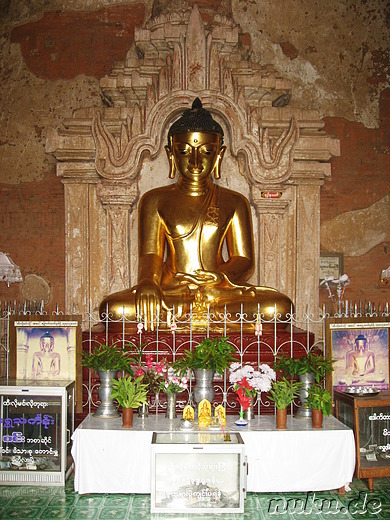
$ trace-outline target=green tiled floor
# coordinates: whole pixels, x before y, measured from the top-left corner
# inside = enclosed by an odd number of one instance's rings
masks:
[[[103,495],[99,494],[81,495],[73,491],[73,478],[71,477],[64,487],[0,486],[0,518],[6,520],[53,519],[114,519],[120,520],[155,519],[163,519],[174,518],[178,520],[192,520],[221,518],[225,520],[242,519],[259,520],[278,517],[285,519],[295,518],[295,520],[304,518],[327,519],[366,519],[371,518],[390,519],[390,478],[374,479],[374,492],[369,492],[365,481],[354,480],[348,493],[340,496],[337,492],[295,493],[249,493],[246,499],[244,514],[150,514],[150,495]]]

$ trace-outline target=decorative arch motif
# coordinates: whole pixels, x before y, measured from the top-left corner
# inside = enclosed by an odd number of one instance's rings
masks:
[[[276,140],[272,142],[269,136],[269,129],[260,127],[256,133],[247,133],[245,117],[241,110],[228,96],[220,95],[211,95],[207,92],[175,92],[167,95],[153,107],[145,124],[145,133],[134,135],[132,131],[133,125],[133,119],[128,115],[125,123],[122,123],[119,135],[117,139],[103,122],[101,112],[97,112],[92,121],[92,131],[96,147],[95,163],[97,172],[104,178],[114,180],[135,179],[142,166],[142,158],[147,151],[153,158],[160,149],[163,124],[167,117],[191,105],[194,98],[200,94],[203,103],[206,107],[211,102],[209,109],[224,119],[232,138],[231,146],[234,156],[242,153],[247,157],[249,175],[254,183],[278,183],[286,181],[291,175],[294,148],[299,138],[299,131],[295,117],[291,117],[288,127],[284,129]],[[232,126],[232,120],[226,118],[225,113],[234,114],[233,120],[239,123]]]
[[[231,135],[231,148],[234,155],[242,153],[247,157],[249,177],[255,183],[274,183],[287,181],[291,174],[294,148],[299,138],[299,129],[295,118],[291,117],[283,123],[285,127],[271,143],[269,129],[260,123],[258,110],[251,110],[251,105],[255,99],[261,105],[270,105],[270,101],[263,101],[267,93],[270,100],[273,92],[278,99],[289,94],[288,84],[269,72],[265,74],[251,67],[251,74],[246,73],[247,81],[243,81],[241,68],[228,65],[224,49],[227,41],[238,45],[238,30],[234,23],[223,18],[220,22],[226,33],[223,43],[210,32],[206,35],[198,7],[192,9],[187,26],[181,27],[180,36],[174,44],[173,49],[167,48],[164,56],[165,62],[146,85],[144,106],[135,103],[132,116],[127,112],[126,120],[121,123],[120,132],[115,135],[103,121],[102,112],[97,112],[93,119],[92,129],[96,150],[95,164],[97,172],[106,179],[135,179],[141,168],[144,154],[156,155],[161,145],[162,124],[172,113],[190,106],[195,97],[199,96],[206,107],[224,119]],[[141,78],[126,63],[121,71],[117,71],[102,83],[108,86],[103,95],[118,104],[122,104],[118,91],[123,94],[125,103],[129,107],[130,91]],[[161,27],[161,19],[155,19],[155,25],[149,23],[150,43],[154,42],[156,27]],[[253,76],[259,76],[257,87],[245,83],[253,83]],[[250,86],[250,99],[246,99],[245,92]],[[139,66],[148,59],[146,46],[145,56]]]

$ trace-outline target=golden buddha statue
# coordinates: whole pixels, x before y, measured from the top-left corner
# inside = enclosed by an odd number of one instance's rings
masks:
[[[191,405],[188,404],[184,406],[183,413],[183,420],[190,421],[194,421],[195,418],[194,409]]]
[[[204,399],[199,403],[198,408],[198,425],[201,427],[205,427],[210,426],[211,418],[211,403],[206,399]]]
[[[253,320],[259,309],[266,320],[272,319],[276,310],[279,319],[284,319],[292,309],[291,299],[272,288],[251,286],[246,283],[254,271],[254,251],[251,213],[248,200],[242,194],[217,185],[212,178],[219,179],[221,162],[226,148],[223,144],[223,130],[197,98],[192,105],[169,129],[166,150],[170,166],[169,178],[174,178],[177,172],[179,176],[177,183],[154,189],[144,194],[139,203],[139,227],[138,232],[139,254],[138,282],[135,287],[110,295],[101,303],[100,313],[103,318],[108,311],[110,319],[120,320],[124,313],[127,320],[137,320],[143,323],[146,329],[155,327],[157,314],[163,324],[169,323],[174,314],[176,320],[185,316],[192,308],[194,324],[204,326],[207,313],[217,316],[226,311],[234,320],[241,309],[241,303],[249,320]],[[223,251],[226,245],[227,260]]]
[[[215,408],[214,415],[218,420],[221,425],[224,426],[226,425],[226,411],[223,405],[220,404]]]

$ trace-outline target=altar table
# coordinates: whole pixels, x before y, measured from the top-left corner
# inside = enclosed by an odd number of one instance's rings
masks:
[[[310,419],[298,419],[288,416],[287,430],[277,430],[275,426],[275,416],[261,415],[250,421],[249,426],[241,427],[234,425],[235,416],[227,416],[227,431],[239,431],[244,442],[248,465],[247,492],[302,492],[339,489],[352,481],[355,465],[355,444],[353,431],[332,416],[324,417],[324,428],[319,430],[312,430]],[[180,429],[180,417],[170,421],[162,415],[151,415],[144,419],[134,417],[133,429],[127,430],[122,428],[122,419],[108,419],[96,418],[90,413],[73,433],[72,455],[75,463],[74,487],[78,493],[151,493],[151,444],[153,432],[174,432]]]

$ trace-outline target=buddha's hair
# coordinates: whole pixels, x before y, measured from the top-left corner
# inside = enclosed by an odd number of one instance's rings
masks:
[[[220,134],[222,138],[221,144],[222,144],[224,135],[223,130],[219,123],[214,120],[211,114],[208,110],[203,108],[201,100],[197,97],[193,102],[191,109],[185,110],[180,118],[171,125],[168,134],[168,147],[171,148],[171,139],[174,134],[188,132],[212,132]]]

